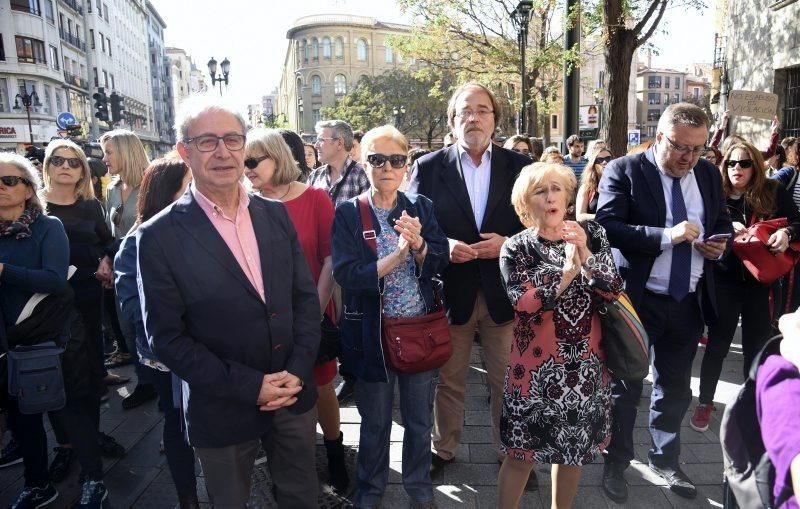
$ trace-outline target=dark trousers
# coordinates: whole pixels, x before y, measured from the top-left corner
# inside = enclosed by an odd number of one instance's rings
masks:
[[[314,408],[302,414],[293,414],[285,409],[275,410],[270,430],[260,440],[267,455],[267,464],[276,489],[277,505],[283,509],[302,509],[318,507],[318,480],[315,465],[315,430],[318,410]],[[252,440],[239,444],[217,448],[195,448],[196,452],[202,466],[210,499],[215,509],[242,509],[249,499],[253,466],[258,450],[259,440]]]
[[[653,379],[649,419],[649,428],[652,440],[649,456],[650,462],[659,466],[677,466],[680,452],[680,426],[692,398],[690,384],[692,364],[703,326],[697,294],[691,293],[679,303],[670,297],[645,291],[638,310],[650,340],[650,356]],[[642,383],[614,380],[612,384],[612,439],[607,451],[606,460],[627,463],[634,457],[633,442],[633,432],[637,411],[636,407],[642,390]]]
[[[98,432],[100,399],[96,395],[79,398],[69,398],[66,407],[57,411],[49,412],[49,416],[54,429],[66,434],[66,443],[57,438],[60,444],[71,443],[81,466],[81,480],[102,480],[103,474],[101,452],[98,443]],[[56,432],[57,437],[60,432]]]
[[[9,402],[8,416],[10,421],[10,426],[14,433],[14,437],[21,449],[24,466],[25,487],[44,486],[49,482],[48,465],[47,439],[43,424],[42,414],[22,414],[19,410],[16,398],[10,397]]]
[[[702,363],[700,381],[700,403],[708,404],[712,403],[724,360],[728,352],[741,314],[742,330],[742,345],[744,357],[743,371],[745,378],[755,356],[772,334],[771,317],[769,306],[769,296],[770,288],[755,281],[742,281],[722,280],[717,276],[716,290],[718,309],[718,322],[709,328],[708,341]]]
[[[193,449],[186,441],[183,431],[181,412],[173,398],[172,387],[172,372],[166,372],[143,366],[143,370],[149,372],[149,378],[154,385],[159,396],[159,405],[164,413],[164,420],[163,437],[165,454],[172,478],[179,496],[185,496],[196,493],[195,458]]]

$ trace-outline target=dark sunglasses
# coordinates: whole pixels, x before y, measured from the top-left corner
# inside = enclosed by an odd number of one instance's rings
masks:
[[[21,182],[26,185],[32,187],[32,182],[25,178],[17,176],[9,175],[11,176],[4,176],[0,177],[0,181],[4,185],[10,187],[14,187]]]
[[[729,160],[725,161],[725,166],[731,168],[737,165],[738,163],[741,168],[746,169],[753,167],[753,161],[750,159],[746,159],[744,160]]]
[[[111,218],[112,222],[116,228],[121,226],[122,218],[124,210],[124,203],[117,207],[114,211]]]
[[[375,153],[367,155],[367,160],[370,165],[376,168],[382,168],[388,160],[392,168],[399,169],[405,167],[407,160],[407,155],[403,154],[397,154],[387,155]]]
[[[613,158],[612,156],[606,156],[604,157],[599,157],[595,158],[595,163],[597,164],[601,164],[610,162]]]
[[[244,164],[248,169],[252,170],[256,168],[261,162],[269,158],[270,157],[266,155],[258,158],[251,157],[244,160]]]
[[[78,158],[67,158],[60,156],[52,156],[50,159],[50,163],[57,167],[61,167],[66,160],[70,168],[77,169],[82,167],[82,161]]]

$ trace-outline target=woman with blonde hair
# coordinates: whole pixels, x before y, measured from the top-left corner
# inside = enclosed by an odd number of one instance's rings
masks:
[[[334,214],[334,207],[326,191],[295,180],[300,173],[298,164],[279,130],[258,128],[248,132],[245,148],[245,174],[255,190],[265,197],[279,200],[283,202],[295,228],[312,276],[317,285],[322,323],[326,325],[334,324],[336,317],[332,300],[333,282],[331,251],[331,231]],[[332,384],[337,372],[336,358],[318,358],[313,370],[318,392],[318,421],[323,431],[323,436],[328,458],[329,481],[336,491],[344,494],[349,484],[349,477],[346,469],[343,436],[340,427],[340,407]]]
[[[122,239],[130,230],[136,221],[139,190],[145,169],[150,165],[144,146],[136,134],[131,131],[123,129],[116,129],[103,134],[99,139],[103,152],[103,161],[107,167],[112,180],[107,189],[106,211],[108,224],[115,239]],[[116,316],[125,341],[118,341],[119,350],[111,356],[105,366],[110,368],[132,363],[136,355],[135,336],[135,329],[119,312],[117,299],[113,297],[113,301],[105,300],[109,313],[117,311]],[[135,363],[139,382],[133,392],[122,401],[123,408],[127,409],[134,408],[158,396],[153,385],[141,379],[147,375],[140,368],[140,363]],[[111,262],[98,270],[98,277],[102,278],[105,287],[113,290],[114,278]]]
[[[509,509],[518,507],[529,475],[536,463],[552,463],[552,507],[567,508],[572,506],[584,465],[592,462],[596,454],[609,443],[612,423],[610,379],[601,342],[600,320],[593,294],[598,291],[610,296],[622,291],[622,281],[615,266],[605,231],[597,222],[589,221],[582,225],[566,219],[568,206],[576,185],[575,175],[570,168],[559,164],[537,163],[523,168],[513,187],[511,201],[526,229],[508,239],[501,249],[500,267],[507,293],[515,311],[513,338],[506,375],[501,420],[501,451],[506,454],[498,478],[499,507]]]

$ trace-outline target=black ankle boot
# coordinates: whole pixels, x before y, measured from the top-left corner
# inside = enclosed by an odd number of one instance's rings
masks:
[[[346,466],[345,457],[345,453],[343,445],[343,434],[340,432],[338,439],[330,441],[324,438],[324,443],[327,453],[328,462],[329,480],[330,484],[336,492],[341,493],[345,492],[349,484],[349,477]]]

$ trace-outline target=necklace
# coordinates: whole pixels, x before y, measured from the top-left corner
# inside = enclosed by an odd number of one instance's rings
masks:
[[[287,191],[279,198],[277,198],[281,201],[288,195],[292,187],[292,182],[290,182],[287,188]]]

